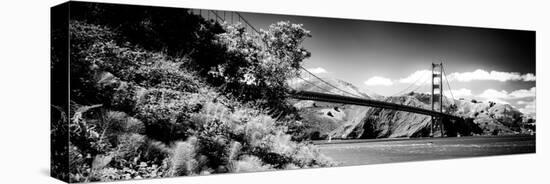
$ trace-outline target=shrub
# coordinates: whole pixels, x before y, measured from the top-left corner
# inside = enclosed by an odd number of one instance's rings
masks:
[[[138,119],[128,116],[126,113],[106,110],[99,105],[92,106],[82,106],[78,107],[72,118],[69,125],[71,132],[70,158],[71,180],[76,182],[79,181],[108,181],[127,178],[138,178],[159,177],[169,175],[166,171],[168,167],[163,163],[169,155],[169,149],[165,147],[161,144],[150,140],[140,133],[144,133],[144,124]]]
[[[239,160],[232,161],[231,165],[229,168],[229,172],[253,172],[262,171],[273,170],[273,168],[269,165],[264,164],[262,160],[255,156],[249,156],[248,155],[244,156]]]
[[[77,182],[104,181],[110,181],[124,179],[130,179],[153,178],[171,176],[169,169],[168,159],[171,153],[167,147],[154,141],[149,140],[142,135],[136,134],[124,134],[119,136],[118,146],[111,147],[102,154],[91,155],[88,152],[85,156],[77,147],[71,146],[71,157],[70,161],[71,165],[71,182]]]
[[[189,121],[190,114],[197,111],[201,108],[202,99],[198,96],[173,90],[160,88],[162,89],[151,88],[143,91],[139,97],[139,100],[136,105],[136,116],[144,122],[147,128],[146,130],[146,134],[155,139],[168,143],[179,140],[184,140],[191,134],[195,124]]]
[[[253,38],[243,32],[241,28],[230,29],[231,33],[219,35],[216,43],[202,43],[203,50],[178,59],[168,54],[143,49],[137,46],[112,39],[113,31],[105,27],[89,25],[82,22],[72,22],[73,36],[80,37],[70,46],[76,50],[71,57],[78,68],[72,72],[76,78],[71,84],[71,111],[68,130],[71,138],[69,149],[71,181],[103,181],[217,173],[254,171],[289,168],[331,166],[335,164],[323,156],[313,145],[295,142],[296,138],[292,136],[298,134],[302,126],[292,114],[284,95],[287,89],[285,80],[296,75],[302,61],[310,54],[298,45],[310,34],[298,25],[292,25],[287,22],[277,24]],[[212,71],[207,75],[188,65],[209,57],[198,57],[206,51],[216,51],[210,54],[218,59],[200,66]],[[253,39],[263,39],[265,45],[253,42]],[[281,114],[273,119],[272,114]]]
[[[264,164],[268,164],[270,168],[284,168],[290,164],[300,167],[331,166],[335,164],[321,155],[318,150],[309,144],[302,144],[296,143],[291,140],[291,136],[285,133],[287,128],[277,124],[275,119],[260,111],[255,110],[245,106],[239,106],[232,111],[226,107],[215,103],[207,103],[201,111],[193,116],[192,121],[204,125],[196,130],[200,149],[199,153],[208,157],[210,167],[214,169],[222,167],[230,171],[234,160],[240,160],[242,156],[252,155],[261,160]]]
[[[218,35],[216,42],[226,48],[226,53],[224,57],[226,61],[212,67],[208,74],[215,81],[222,81],[224,88],[224,92],[232,94],[242,101],[247,102],[253,101],[257,102],[261,102],[261,106],[265,108],[269,107],[276,111],[288,114],[292,109],[285,101],[286,95],[289,89],[287,81],[299,75],[300,66],[304,59],[310,57],[310,53],[300,45],[311,34],[300,25],[287,22],[280,22],[270,26],[269,30],[261,30],[258,35],[251,34],[247,33],[241,25],[224,25],[226,32]]]
[[[191,175],[198,173],[199,166],[196,159],[197,143],[197,138],[191,136],[187,141],[183,142],[176,143],[171,161],[172,168],[171,169],[171,174],[176,176]]]
[[[69,146],[67,144],[67,138],[69,135],[69,127],[68,125],[69,121],[66,114],[66,110],[52,104],[51,109],[51,160],[55,160],[51,162],[51,169],[52,175],[59,178],[68,179],[67,173],[70,169],[68,164],[69,163],[65,162],[70,160],[69,154],[70,150]]]
[[[144,6],[140,6],[108,4],[76,2],[71,4],[71,18],[77,20],[92,24],[109,26],[116,33],[120,35],[116,40],[118,44],[129,42],[154,52],[164,52],[170,56],[179,56],[186,53],[190,53],[197,48],[207,47],[214,35],[224,31],[218,24],[213,24],[199,16],[178,8],[172,8]]]

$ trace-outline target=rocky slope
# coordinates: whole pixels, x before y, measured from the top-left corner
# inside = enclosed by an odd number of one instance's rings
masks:
[[[394,137],[407,137],[424,136],[429,132],[430,120],[430,116],[401,111],[389,110],[378,108],[374,108],[368,107],[361,115],[361,119],[355,122],[347,122],[342,126],[330,132],[330,136],[334,138],[371,138]],[[428,105],[421,102],[416,98],[408,96],[401,97],[389,97],[384,100],[388,102],[425,108],[428,108]]]
[[[299,109],[304,123],[311,128],[307,131],[312,134],[312,138],[317,139],[323,139],[328,137],[329,133],[347,124],[357,124],[361,121],[369,107],[341,104],[328,103],[304,100],[294,102],[294,106]],[[299,90],[319,92],[335,94],[344,94],[348,96],[352,95],[359,97],[370,99],[381,99],[383,97],[373,92],[357,87],[352,84],[338,79],[324,78],[325,81],[347,92],[345,93],[336,89],[325,83],[318,80],[310,80],[310,83],[299,80],[292,85],[293,89]]]
[[[325,139],[330,138],[334,139],[375,138],[414,137],[428,136],[430,132],[431,120],[430,116],[400,111],[351,105],[329,103],[310,101],[298,101],[293,105],[299,109],[304,123],[309,124],[312,139]],[[499,135],[523,133],[529,133],[527,129],[523,128],[524,122],[522,113],[508,104],[498,104],[491,102],[484,102],[463,99],[459,100],[446,99],[444,104],[457,104],[454,106],[444,105],[444,111],[466,118],[466,121],[454,122],[444,119],[446,136],[469,135]],[[324,79],[333,85],[345,90],[350,93],[360,95],[365,98],[377,99],[401,104],[429,109],[430,105],[430,94],[412,93],[403,96],[389,97],[383,97],[340,80],[334,79]],[[321,92],[325,91],[314,86],[319,86],[326,89],[331,89],[328,85],[318,82],[312,84],[304,83],[297,89]],[[439,126],[436,125],[434,135],[440,136]],[[331,92],[338,93],[337,89]]]
[[[501,104],[490,102],[484,102],[472,100],[456,100],[455,102],[458,108],[456,114],[465,117],[473,118],[475,123],[483,130],[484,134],[505,134],[526,133],[524,129],[521,128],[524,123],[523,120],[523,115],[520,111],[508,104]]]

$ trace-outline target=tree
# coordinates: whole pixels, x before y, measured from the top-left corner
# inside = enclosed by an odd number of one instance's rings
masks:
[[[261,30],[256,34],[251,34],[247,32],[242,25],[224,25],[226,32],[218,35],[217,43],[223,45],[227,49],[224,62],[214,67],[208,72],[210,76],[223,84],[226,91],[244,101],[259,101],[263,106],[281,110],[289,108],[284,103],[287,93],[289,89],[287,81],[299,75],[299,71],[303,60],[311,56],[310,52],[303,48],[301,44],[307,37],[311,37],[311,33],[299,24],[292,24],[289,22],[279,22],[270,26],[268,30]]]

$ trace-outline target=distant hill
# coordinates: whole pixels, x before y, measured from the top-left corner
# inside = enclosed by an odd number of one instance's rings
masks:
[[[323,139],[330,137],[334,139],[377,138],[408,137],[420,137],[429,135],[431,120],[430,116],[400,111],[369,107],[302,100],[297,102],[293,105],[299,110],[304,122],[309,125],[312,138]],[[470,121],[450,128],[461,128],[462,136],[467,135],[505,135],[523,133],[529,133],[528,129],[522,128],[525,123],[523,114],[510,105],[490,102],[482,102],[474,100],[454,100],[445,98],[444,111],[469,119]],[[366,89],[362,89],[350,83],[336,79],[323,79],[331,84],[349,93],[359,95],[365,98],[382,100],[395,103],[429,109],[430,105],[430,94],[416,93],[412,92],[402,96],[386,97],[373,93]],[[344,94],[326,84],[319,82],[311,84],[303,82],[296,84],[295,89],[319,92],[327,92],[315,86],[327,89],[332,89],[331,93]],[[439,136],[440,132],[436,131],[434,136]],[[456,103],[456,107],[448,106]]]
[[[474,100],[454,100],[458,108],[457,112],[454,114],[460,115],[464,117],[474,118],[474,122],[481,128],[482,128],[485,134],[509,134],[522,133],[526,131],[521,129],[522,124],[525,123],[523,120],[524,115],[519,110],[508,104],[501,104],[487,101],[487,102],[478,101]]]
[[[329,133],[342,126],[349,123],[355,124],[361,122],[362,118],[369,107],[330,103],[303,100],[294,102],[294,106],[299,109],[300,113],[304,120],[303,120],[310,128],[309,132],[316,138],[326,138]],[[309,80],[306,82],[298,79],[291,85],[293,89],[307,91],[346,95],[370,99],[383,99],[383,97],[373,92],[356,86],[348,82],[342,80],[330,78],[324,78],[322,79],[330,84],[327,84],[317,79]],[[345,92],[336,89],[332,86],[339,88]]]
[[[295,81],[291,86],[293,89],[300,90],[329,93],[335,94],[348,95],[346,96],[356,95],[356,97],[359,97],[371,99],[380,99],[384,97],[374,92],[367,89],[358,87],[348,82],[339,79],[329,78],[321,78],[330,84],[327,84],[317,79],[312,79],[305,83],[303,80],[297,79]],[[344,91],[343,92],[329,85],[332,85]]]

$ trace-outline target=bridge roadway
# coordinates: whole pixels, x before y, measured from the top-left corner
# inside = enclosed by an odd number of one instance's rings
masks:
[[[421,114],[430,116],[441,117],[446,117],[452,119],[459,120],[463,119],[461,117],[450,114],[440,112],[412,106],[398,104],[376,100],[338,95],[328,94],[316,92],[306,91],[294,91],[289,94],[291,98],[303,100],[323,101],[324,102],[339,103],[355,105],[374,107],[403,111]]]

